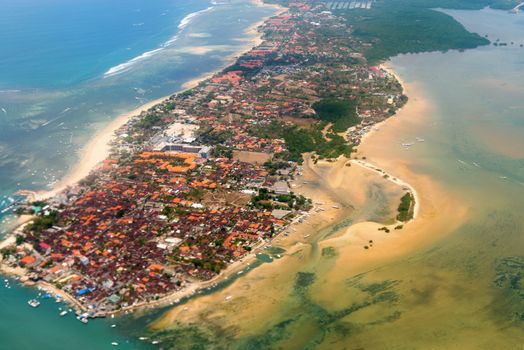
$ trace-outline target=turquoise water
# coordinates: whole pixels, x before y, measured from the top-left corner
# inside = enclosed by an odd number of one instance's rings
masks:
[[[2,49],[0,53],[0,88],[4,89],[61,87],[74,85],[102,74],[112,67],[156,48],[173,36],[181,19],[189,13],[203,9],[210,5],[205,1],[199,0],[183,1],[161,0],[147,2],[139,0],[128,1],[81,0],[75,1],[55,0],[32,1],[28,0],[6,0],[2,2],[0,41]]]
[[[216,70],[226,64],[230,56],[248,45],[246,30],[261,19],[273,13],[274,9],[257,7],[245,0],[214,2],[203,0],[74,0],[3,0],[0,8],[0,211],[10,205],[9,196],[19,189],[48,189],[76,163],[80,150],[94,134],[121,113],[131,110],[147,102],[180,90],[184,82]],[[12,280],[8,289],[3,281],[0,285],[1,333],[0,349],[97,349],[112,348],[111,342],[117,341],[123,349],[147,349],[148,345],[138,340],[149,317],[136,321],[130,317],[92,321],[85,326],[71,316],[59,317],[58,305],[52,300],[44,300],[38,309],[29,308],[26,301],[37,295],[38,290],[20,287]],[[4,231],[9,219],[8,211],[0,214]]]

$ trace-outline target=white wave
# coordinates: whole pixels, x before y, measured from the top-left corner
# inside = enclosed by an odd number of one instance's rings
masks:
[[[170,39],[164,43],[162,45],[163,48],[165,48],[171,45],[178,40],[179,36],[178,34],[174,36]]]
[[[163,48],[157,48],[159,49],[152,50],[144,53],[124,63],[118,65],[111,68],[106,72],[104,73],[104,77],[108,77],[128,71],[132,66],[138,62],[150,57],[159,52],[163,50]]]
[[[0,93],[17,93],[22,91],[20,90],[18,90],[12,89],[10,90],[0,90]]]
[[[194,19],[200,15],[213,9],[214,7],[212,6],[202,10],[189,14],[181,20],[178,26],[179,31],[182,30],[188,26],[191,22]],[[178,40],[179,36],[179,34],[177,34],[163,44],[162,43],[162,47],[166,47],[169,46]]]
[[[177,34],[161,45],[160,48],[149,51],[142,54],[126,62],[113,67],[108,70],[104,73],[104,78],[105,78],[117,75],[127,71],[134,65],[139,62],[151,57],[174,43],[180,36]],[[179,31],[183,29],[189,25],[193,19],[200,15],[213,9],[215,7],[211,6],[203,10],[198,11],[190,14],[183,18],[180,22],[178,26]]]
[[[185,28],[194,18],[200,15],[213,9],[215,7],[211,6],[203,10],[192,13],[183,18],[178,26],[178,27],[180,30]]]

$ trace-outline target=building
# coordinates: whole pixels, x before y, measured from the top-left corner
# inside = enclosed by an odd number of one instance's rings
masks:
[[[286,194],[290,194],[290,189],[286,181],[279,181],[277,183],[276,181],[272,188],[275,193],[281,195]]]
[[[177,143],[170,143],[162,142],[155,147],[153,151],[162,152],[180,152],[187,153],[198,154],[204,159],[208,158],[211,151],[211,146],[205,146],[193,145]]]

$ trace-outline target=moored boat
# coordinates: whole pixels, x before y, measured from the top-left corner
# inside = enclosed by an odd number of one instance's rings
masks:
[[[35,308],[39,306],[40,304],[40,302],[39,301],[35,299],[32,299],[28,301],[28,303],[30,306]]]

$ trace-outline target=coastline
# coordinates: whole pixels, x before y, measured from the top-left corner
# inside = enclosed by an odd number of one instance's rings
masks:
[[[128,121],[129,119],[163,101],[171,96],[167,96],[150,102],[128,113],[124,113],[95,135],[83,150],[80,159],[75,168],[50,191],[37,193],[34,198],[42,199],[57,195],[68,187],[72,186],[85,177],[99,165],[108,156],[110,149],[110,143],[114,136],[114,132]],[[227,278],[245,266],[246,262],[252,260],[261,247],[257,247],[252,253],[230,265],[220,274],[209,281],[193,282],[182,289],[165,296],[158,300],[139,303],[122,309],[115,313],[127,312],[133,310],[155,307],[159,305],[164,305],[185,297],[190,296],[207,287]],[[235,61],[237,55],[259,44],[262,40],[262,33],[258,33],[247,45],[231,56],[224,66],[213,72],[205,74],[182,85],[184,89],[188,89],[215,74]],[[333,210],[338,204],[334,201],[330,210],[314,213],[318,220],[327,222],[343,218],[342,211]],[[415,198],[414,219],[418,213],[420,202],[414,187],[404,181],[390,175],[389,181],[398,186],[409,188]],[[366,162],[352,161],[362,167],[382,175],[387,173]],[[291,230],[299,232],[308,232],[308,228],[311,224],[310,220],[306,220],[303,224],[292,225]],[[254,31],[271,16],[267,16],[250,27],[247,32]],[[318,202],[326,198],[320,191],[316,191],[317,196],[309,195],[314,202]],[[342,179],[338,174],[334,176],[339,180],[333,180],[340,185],[348,174],[343,170]],[[278,234],[272,242],[277,242],[285,239]],[[283,7],[275,5],[280,11],[278,13],[285,11]],[[66,295],[65,299],[70,300],[71,298],[66,292],[60,291]],[[256,0],[252,1],[259,6],[262,2]],[[350,159],[341,159],[342,165]],[[332,164],[325,164],[329,169]],[[37,285],[45,285],[37,282]],[[73,299],[74,305],[78,305]],[[397,74],[392,75],[398,78]],[[404,84],[399,80],[404,88]],[[297,238],[296,234],[292,236]]]
[[[41,200],[56,196],[68,188],[74,186],[80,181],[86,177],[100,165],[109,155],[111,147],[110,143],[115,137],[114,133],[132,118],[162,102],[168,99],[173,95],[195,87],[201,82],[210,78],[235,62],[236,58],[243,53],[258,45],[262,42],[262,33],[257,30],[270,17],[278,15],[287,9],[277,4],[266,4],[261,0],[250,0],[251,3],[259,7],[264,7],[273,8],[278,12],[264,17],[245,30],[245,34],[253,37],[246,40],[246,44],[230,55],[225,59],[224,64],[215,70],[203,74],[182,84],[182,88],[169,95],[158,98],[140,106],[130,111],[119,115],[106,126],[94,134],[90,139],[87,144],[80,149],[78,160],[62,179],[55,184],[52,189],[48,190],[33,191],[23,190],[18,192],[31,197],[31,200]]]
[[[433,108],[431,102],[417,85],[402,81],[404,92],[409,98],[408,103],[392,117],[382,122],[383,129],[370,131],[359,147],[356,159],[341,158],[335,162],[319,161],[315,164],[308,156],[303,163],[303,174],[295,180],[291,187],[294,191],[312,199],[315,205],[304,222],[293,224],[270,243],[286,250],[281,259],[276,259],[270,264],[263,264],[226,288],[209,295],[191,299],[185,307],[173,307],[149,326],[154,331],[164,331],[179,322],[188,323],[213,322],[215,317],[222,322],[224,311],[235,307],[235,319],[229,319],[222,327],[241,328],[245,334],[252,334],[262,326],[257,319],[271,319],[281,312],[280,305],[276,300],[285,299],[293,285],[295,271],[307,271],[312,265],[315,271],[318,261],[313,252],[329,247],[337,249],[337,257],[328,270],[323,272],[322,279],[330,281],[330,288],[326,291],[321,284],[311,292],[321,305],[338,308],[342,302],[337,293],[346,287],[348,276],[356,276],[397,260],[432,244],[457,228],[464,222],[468,209],[462,201],[428,175],[415,173],[410,166],[409,155],[402,147],[393,147],[402,134],[426,127]],[[399,230],[392,229],[397,223],[386,224],[370,221],[347,221],[348,217],[358,215],[357,208],[365,206],[370,186],[377,181],[386,186],[408,188],[415,198],[414,217]],[[390,234],[378,229],[385,226],[391,229]],[[362,249],[372,241],[374,246],[370,249]],[[346,167],[347,161],[357,166]],[[253,295],[252,290],[262,291]],[[360,160],[365,155],[366,160]]]
[[[42,200],[51,198],[74,186],[98,168],[110,154],[111,144],[115,137],[115,132],[133,118],[168,99],[175,94],[194,88],[201,82],[210,78],[235,62],[239,55],[261,44],[263,33],[257,29],[270,18],[279,15],[288,9],[276,4],[267,4],[260,0],[248,0],[257,7],[274,8],[276,12],[262,18],[243,32],[253,38],[246,39],[246,44],[230,55],[225,59],[224,64],[215,70],[201,75],[182,84],[182,88],[169,95],[156,99],[118,116],[106,126],[94,134],[85,146],[81,148],[79,159],[60,181],[56,183],[52,189],[39,191],[22,190],[17,192],[33,200]],[[249,254],[231,264],[221,273],[210,280],[190,283],[187,287],[167,295],[157,300],[140,303],[124,308],[112,314],[119,314],[131,311],[167,305],[175,301],[192,295],[208,287],[228,278],[239,270],[244,268],[245,262],[254,260],[265,243],[257,247]],[[66,300],[78,310],[87,311],[83,305],[67,293],[46,282],[40,281],[33,283],[26,280],[24,284],[31,286],[36,286],[50,291]],[[0,247],[12,245],[15,241],[15,235],[17,231],[22,229],[33,216],[27,216],[25,221],[19,222],[11,232],[5,235],[0,243]],[[26,279],[26,269],[22,268],[13,269],[7,268],[0,257],[0,269],[3,274],[21,279]]]

